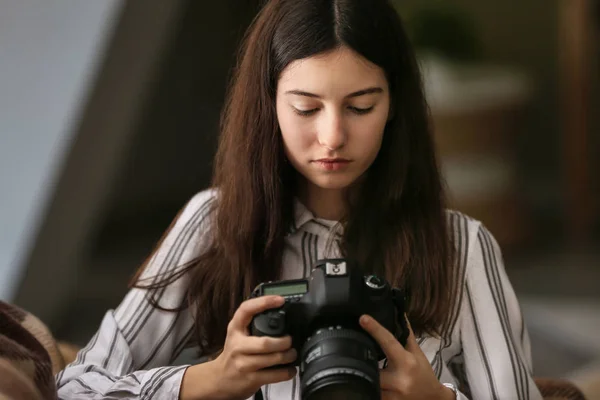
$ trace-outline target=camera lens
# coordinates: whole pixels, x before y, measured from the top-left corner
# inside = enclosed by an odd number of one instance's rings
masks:
[[[373,339],[365,333],[356,330],[338,327],[334,327],[319,330],[306,341],[301,351],[301,361],[300,372],[302,400],[335,400],[339,399],[350,400],[371,400],[380,398],[379,373],[376,344]]]

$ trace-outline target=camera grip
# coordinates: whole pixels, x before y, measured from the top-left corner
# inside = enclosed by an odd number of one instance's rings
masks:
[[[250,326],[250,331],[252,336],[257,336],[282,337],[287,334],[285,317],[286,315],[284,310],[280,309],[281,310],[272,310],[256,315],[253,319]],[[293,363],[277,365],[264,368],[264,370],[269,370],[295,366],[297,365],[294,361]]]

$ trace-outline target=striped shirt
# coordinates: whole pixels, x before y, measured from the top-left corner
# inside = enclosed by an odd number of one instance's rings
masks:
[[[447,335],[441,338],[424,336],[416,338],[439,380],[460,387],[459,399],[542,399],[541,395],[533,381],[529,338],[516,296],[506,274],[498,245],[492,236],[480,222],[456,212],[447,213],[460,260],[458,294],[461,298],[453,313]],[[144,290],[131,289],[117,308],[106,313],[98,331],[79,353],[75,361],[56,376],[60,399],[178,399],[182,377],[188,365],[173,365],[181,352],[192,343],[194,323],[190,309],[178,313],[164,312],[150,306]],[[142,277],[147,277],[173,270],[198,256],[207,242],[208,216],[216,192],[209,190],[196,194],[187,204],[150,260]],[[314,260],[339,256],[335,239],[336,224],[317,218],[297,201],[295,213],[295,224],[286,237],[283,259],[283,279],[294,279],[307,276]],[[263,386],[262,390],[265,400],[300,399],[298,375],[290,381]],[[159,292],[161,307],[174,307],[180,305],[187,290],[184,276]]]

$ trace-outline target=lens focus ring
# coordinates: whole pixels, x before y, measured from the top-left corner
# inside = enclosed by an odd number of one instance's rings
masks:
[[[327,393],[335,392],[345,399],[350,399],[360,395],[360,399],[372,399],[375,394],[379,393],[379,375],[376,343],[366,334],[357,330],[338,327],[318,330],[313,336],[308,339],[302,348],[300,371],[302,394],[302,399],[319,399]]]

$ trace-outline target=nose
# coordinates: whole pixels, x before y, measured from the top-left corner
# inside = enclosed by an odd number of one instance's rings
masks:
[[[326,116],[324,114],[322,124],[319,124],[319,129],[317,135],[318,143],[323,147],[331,151],[337,150],[343,147],[347,141],[347,136],[342,115],[336,112],[332,112]]]

